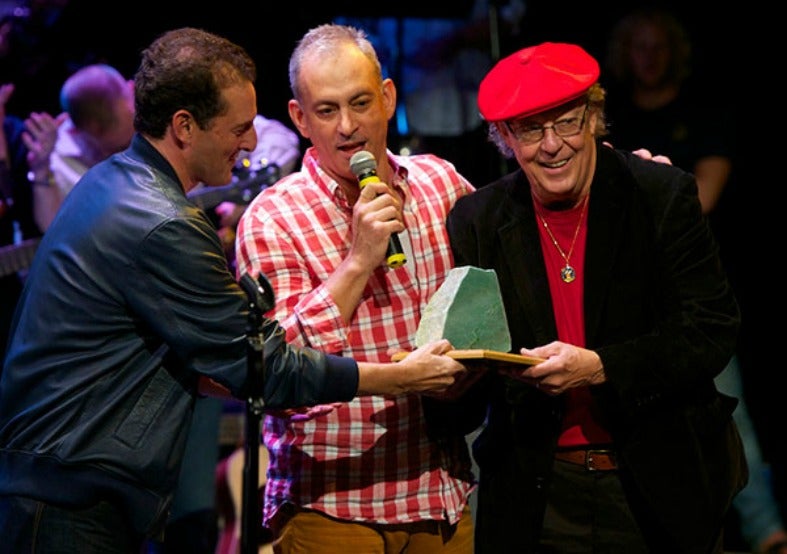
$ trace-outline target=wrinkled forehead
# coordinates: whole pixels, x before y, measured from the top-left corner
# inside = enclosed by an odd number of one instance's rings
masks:
[[[307,97],[312,101],[319,100],[345,101],[349,97],[356,96],[363,93],[380,93],[382,82],[373,63],[357,48],[347,45],[329,55],[324,52],[313,52],[305,57],[301,66],[299,87],[303,98]]]

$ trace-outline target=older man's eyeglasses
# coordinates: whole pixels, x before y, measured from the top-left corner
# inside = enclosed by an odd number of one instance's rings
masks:
[[[506,121],[505,123],[509,130],[516,138],[520,142],[524,144],[531,144],[539,142],[544,138],[546,130],[551,128],[557,136],[564,138],[577,135],[582,129],[584,125],[588,108],[588,104],[586,103],[581,117],[577,116],[560,119],[549,125],[540,125],[528,123],[525,119]]]

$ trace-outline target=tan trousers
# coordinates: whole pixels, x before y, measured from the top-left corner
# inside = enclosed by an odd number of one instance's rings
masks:
[[[410,524],[388,525],[367,524],[337,520],[326,516],[320,512],[296,509],[283,525],[273,543],[274,554],[345,554],[349,552],[368,554],[472,554],[474,528],[469,504],[464,510],[462,517],[456,525],[452,526],[444,522],[419,522]]]

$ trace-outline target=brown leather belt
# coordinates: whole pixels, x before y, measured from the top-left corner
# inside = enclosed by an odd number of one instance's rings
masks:
[[[559,450],[555,452],[555,459],[582,466],[588,471],[604,471],[617,470],[619,466],[615,452],[607,449],[573,449],[571,450]]]

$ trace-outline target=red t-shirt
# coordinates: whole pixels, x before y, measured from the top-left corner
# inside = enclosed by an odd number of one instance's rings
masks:
[[[584,264],[587,229],[587,216],[583,213],[585,202],[574,208],[563,211],[549,211],[534,201],[540,232],[540,238],[549,284],[559,341],[585,347],[584,311]],[[606,444],[611,442],[611,438],[601,421],[600,415],[588,387],[579,387],[567,391],[567,412],[563,421],[563,429],[558,442],[559,447],[584,446],[590,444]],[[566,283],[561,276],[567,265],[573,270],[574,280]],[[554,242],[559,245],[560,251]]]

